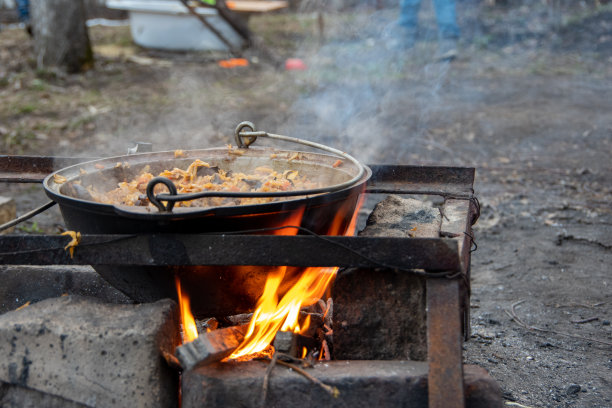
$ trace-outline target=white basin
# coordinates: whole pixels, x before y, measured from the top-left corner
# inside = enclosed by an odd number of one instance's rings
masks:
[[[181,50],[185,51],[202,50],[230,51],[226,44],[197,18],[189,13],[187,9],[180,1],[162,0],[106,0],[107,8],[127,10],[129,15],[132,36],[135,43],[146,48],[169,50]],[[233,49],[239,49],[244,46],[244,40],[218,13],[215,8],[199,7],[195,10],[202,16],[231,44]]]

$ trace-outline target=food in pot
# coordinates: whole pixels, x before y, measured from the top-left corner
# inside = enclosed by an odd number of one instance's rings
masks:
[[[266,166],[258,167],[248,174],[223,169],[211,166],[202,160],[196,159],[185,170],[178,168],[163,171],[157,175],[172,180],[176,187],[179,194],[195,193],[205,191],[264,192],[297,191],[323,187],[322,183],[313,181],[302,175],[296,170],[289,169],[280,172]],[[109,191],[101,191],[94,185],[80,185],[76,182],[72,187],[78,187],[82,192],[81,197],[88,196],[94,201],[106,204],[134,206],[151,206],[146,194],[148,182],[156,176],[150,172],[150,167],[146,166],[137,176],[130,180],[119,182],[117,187]],[[262,197],[248,198],[208,197],[187,201],[177,202],[175,207],[204,207],[261,204],[279,200],[284,198]],[[157,185],[154,190],[156,194],[168,191],[164,185]],[[87,191],[85,195],[83,189]]]

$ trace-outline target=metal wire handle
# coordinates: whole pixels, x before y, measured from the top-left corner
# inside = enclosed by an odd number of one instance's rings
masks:
[[[357,175],[348,181],[330,186],[313,189],[294,191],[268,192],[241,192],[219,191],[208,191],[186,194],[177,194],[176,188],[170,179],[163,177],[156,177],[147,184],[147,196],[150,202],[156,206],[160,212],[171,212],[175,202],[184,201],[190,201],[196,199],[210,197],[253,198],[288,197],[320,194],[338,191],[353,185],[361,179],[365,173],[365,167],[353,157],[342,151],[317,143],[297,138],[270,133],[263,131],[256,131],[253,123],[245,121],[239,124],[235,131],[235,139],[238,146],[242,148],[247,148],[256,141],[257,137],[264,137],[296,143],[316,148],[334,154],[355,164],[359,170]],[[170,193],[162,193],[155,196],[154,187],[160,183],[165,185],[170,189]],[[161,201],[165,201],[169,203],[165,206]]]

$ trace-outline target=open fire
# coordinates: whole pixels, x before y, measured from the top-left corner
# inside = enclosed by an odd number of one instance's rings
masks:
[[[263,292],[256,305],[243,340],[228,358],[233,359],[242,359],[268,350],[278,331],[305,334],[310,325],[310,314],[301,319],[300,311],[305,307],[313,305],[326,295],[336,275],[338,267],[300,267],[281,266],[267,268],[267,277]],[[180,277],[176,276],[175,280],[180,308],[183,330],[183,343],[191,342],[198,337],[196,322],[190,308],[189,298],[181,287]],[[356,229],[357,215],[363,200],[360,199],[348,226],[342,221],[348,218],[345,211],[339,211],[329,225],[327,235],[353,235]],[[300,226],[305,208],[295,210],[285,222],[285,226]],[[298,228],[283,228],[272,231],[276,235],[297,235]]]
[[[0,263],[19,266],[19,277],[30,272],[26,265],[98,265],[128,271],[120,276],[138,275],[140,266],[156,267],[154,277],[164,277],[163,284],[156,282],[154,288],[165,288],[175,280],[186,330],[179,348],[176,313],[170,301],[103,308],[98,301],[79,301],[63,297],[6,314],[1,331],[6,359],[0,366],[1,381],[14,392],[28,392],[29,398],[63,398],[84,404],[93,398],[116,406],[116,400],[131,406],[148,397],[153,406],[176,406],[177,390],[181,389],[183,406],[290,406],[402,406],[464,406],[463,402],[481,401],[481,406],[501,406],[496,384],[485,374],[462,365],[461,343],[469,298],[463,285],[469,278],[471,226],[477,217],[478,203],[472,198],[474,169],[375,165],[366,192],[374,194],[426,194],[446,197],[438,209],[419,201],[391,196],[379,203],[368,219],[368,226],[359,237],[281,237],[208,233],[201,232],[226,230],[227,217],[214,226],[189,220],[181,234],[118,235],[122,231],[83,231],[83,241],[72,257],[64,252],[65,236],[0,236],[4,250]],[[328,196],[313,196],[305,210],[293,210],[291,219],[261,221],[252,230],[270,229],[285,226],[276,233],[293,236],[301,232],[290,225],[301,225],[324,235],[352,235],[355,227],[355,196],[330,208]],[[319,365],[306,358],[310,373],[295,374],[300,367],[282,353],[304,358],[304,343],[311,350],[324,349],[325,343],[333,347],[331,360]],[[225,264],[231,272],[266,272],[253,280],[257,291],[246,300],[231,291],[241,273],[225,274]],[[246,360],[259,348],[276,351],[269,364]],[[52,319],[45,316],[49,304],[71,308],[72,313],[54,313]],[[243,352],[238,364],[206,364],[233,356]],[[91,387],[91,379],[82,375],[85,369],[96,374],[101,387]],[[312,267],[332,264],[349,268],[346,274],[336,276],[335,268]],[[215,280],[198,285],[199,279],[216,267]],[[82,340],[84,322],[92,326],[91,342]],[[195,349],[209,359],[181,359]],[[292,370],[275,370],[274,381],[267,381],[274,365],[286,365]],[[332,281],[335,305],[324,304]],[[38,347],[43,326],[49,348]],[[15,298],[22,302],[39,295],[28,292]],[[90,316],[95,312],[109,321],[101,324]],[[243,306],[217,305],[226,298]],[[51,171],[49,165],[32,168],[45,174]],[[44,268],[44,274],[57,274],[55,267]],[[411,271],[434,278],[424,279],[411,275]],[[125,378],[142,381],[141,389]],[[463,275],[466,279],[434,279]],[[142,322],[142,330],[134,330],[134,322]],[[358,195],[365,182],[351,190]],[[224,315],[219,321],[201,318]],[[120,322],[118,312],[130,314]],[[321,343],[314,346],[313,330]],[[338,392],[321,393],[324,387]],[[255,310],[252,315],[234,315]],[[97,289],[90,292],[107,296]],[[147,309],[151,320],[142,314]],[[202,327],[212,330],[204,335]]]

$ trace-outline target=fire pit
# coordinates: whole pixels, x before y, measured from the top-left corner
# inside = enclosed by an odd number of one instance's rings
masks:
[[[97,265],[110,268],[129,267],[169,268],[231,266],[238,272],[248,267],[274,267],[277,274],[283,269],[339,267],[350,268],[338,278],[332,293],[334,299],[333,342],[348,361],[332,361],[316,364],[310,375],[333,390],[317,402],[325,406],[371,405],[375,399],[385,406],[410,403],[416,406],[444,407],[501,406],[494,382],[485,373],[462,365],[461,341],[469,334],[469,258],[472,245],[471,228],[478,211],[472,188],[475,170],[463,168],[373,165],[371,177],[365,186],[365,194],[431,195],[444,198],[439,206],[442,216],[437,228],[405,227],[408,219],[422,223],[420,209],[415,212],[398,211],[391,217],[406,235],[387,234],[385,229],[356,237],[312,234],[303,229],[298,236],[296,228],[283,228],[278,231],[292,230],[293,235],[212,234],[84,234],[73,258],[63,249],[68,239],[56,236],[0,236],[0,265]],[[183,372],[183,406],[190,406],[216,401],[226,406],[251,398],[241,391],[225,392],[231,388],[266,390],[263,402],[269,406],[309,406],[321,391],[321,385],[303,377],[283,373],[277,368],[272,375],[266,371],[270,364],[255,361],[203,364],[196,360],[193,369]],[[398,315],[420,315],[424,321],[422,336],[417,333],[415,342],[423,342],[421,355],[426,361],[406,362],[406,355],[372,357],[380,360],[370,363],[356,361],[346,347],[359,325],[351,317],[350,304],[364,307],[382,296],[386,287],[397,300],[395,308]],[[3,179],[38,180],[51,172],[50,159],[29,160],[41,167],[13,170],[20,158],[5,158],[0,170]],[[417,288],[422,300],[415,303],[417,310],[410,310],[401,304],[404,295],[390,284],[385,271],[393,271],[393,277],[410,276],[409,288]],[[379,291],[370,296],[351,297],[346,295],[354,290],[356,280]],[[242,308],[230,306],[223,314],[196,313],[196,317],[224,316]],[[284,385],[290,390],[303,390],[297,394],[279,392]],[[388,342],[406,340],[392,334]],[[362,345],[368,345],[368,336],[358,333],[364,341]],[[262,402],[258,399],[246,405],[255,406]],[[175,358],[169,357],[170,364],[177,366]],[[184,289],[183,274],[177,274]],[[339,396],[333,393],[334,386],[340,392]],[[232,338],[222,334],[224,340]]]

